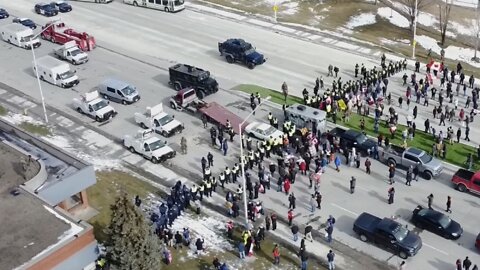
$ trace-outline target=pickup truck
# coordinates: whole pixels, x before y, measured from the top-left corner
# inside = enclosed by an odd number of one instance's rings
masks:
[[[75,41],[70,41],[58,47],[59,48],[54,49],[54,55],[58,57],[59,59],[68,61],[69,62],[75,65],[82,64],[88,62],[88,54],[80,50]]]
[[[435,177],[439,175],[443,169],[443,165],[441,161],[435,158],[428,154],[424,151],[416,148],[411,147],[405,148],[399,146],[393,145],[389,145],[388,147],[379,149],[379,155],[381,160],[389,165],[392,164],[398,167],[408,168],[411,165],[416,167],[418,163],[420,173],[425,179],[430,180]]]
[[[123,144],[129,151],[133,153],[137,153],[156,164],[157,163],[165,161],[176,156],[176,152],[172,148],[168,146],[166,141],[162,141],[157,137],[152,134],[154,130],[139,130],[134,136],[130,135],[125,135],[123,139]]]
[[[422,246],[422,242],[420,237],[410,231],[399,223],[391,219],[387,218],[380,219],[380,218],[365,212],[358,216],[354,223],[353,231],[358,234],[361,241],[365,242],[370,241],[378,245],[391,250],[401,258],[405,259],[418,253],[418,252]]]
[[[337,127],[332,129],[329,133],[330,140],[335,136],[340,138],[340,147],[343,151],[347,151],[354,147],[358,150],[363,154],[367,154],[369,150],[371,150],[377,143],[376,141],[368,137],[364,134],[358,131],[351,129],[348,130]]]
[[[478,172],[474,172],[464,169],[459,169],[453,176],[451,180],[451,182],[455,185],[456,189],[460,191],[461,192],[469,191],[473,193],[480,194],[480,171]]]
[[[73,98],[73,104],[74,108],[81,114],[85,114],[94,119],[98,122],[106,121],[113,118],[117,113],[113,107],[109,105],[109,101],[107,101],[101,98],[100,97],[97,91],[93,91],[81,95],[81,99]]]
[[[151,107],[147,107],[145,113],[134,113],[135,122],[145,129],[154,129],[158,133],[165,137],[169,137],[177,133],[181,133],[185,126],[179,121],[172,116],[163,111],[163,104],[158,104],[158,105]]]

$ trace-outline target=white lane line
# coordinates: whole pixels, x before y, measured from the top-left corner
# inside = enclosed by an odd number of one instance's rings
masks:
[[[430,245],[424,242],[423,241],[423,245],[428,247],[434,250],[447,256],[449,255],[449,254],[445,252]]]
[[[334,203],[331,203],[331,205],[347,212],[353,215],[358,216],[359,214],[349,210],[338,205]]]

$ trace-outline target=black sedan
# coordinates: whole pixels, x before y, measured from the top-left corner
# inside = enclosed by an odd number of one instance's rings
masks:
[[[51,3],[51,6],[55,7],[59,12],[64,13],[72,11],[72,6],[68,3],[65,1],[56,1]]]
[[[0,8],[0,19],[4,19],[9,17],[9,13],[5,10],[6,9]]]
[[[450,218],[446,215],[438,211],[432,209],[424,208],[418,205],[413,212],[412,222],[416,227],[420,228],[425,229],[441,236],[448,239],[457,239],[463,234],[463,230],[460,224]]]
[[[34,8],[36,13],[39,14],[49,17],[55,16],[59,13],[58,12],[55,7],[49,4],[43,3],[38,3],[40,4],[36,4]]]
[[[18,23],[23,25],[32,29],[36,29],[37,27],[37,25],[31,19],[25,18],[14,18],[13,21],[13,23]]]

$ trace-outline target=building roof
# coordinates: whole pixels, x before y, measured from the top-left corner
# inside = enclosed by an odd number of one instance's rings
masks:
[[[23,189],[17,187],[37,174],[40,166],[37,161],[32,161],[25,172],[21,161],[29,159],[24,154],[4,142],[0,142],[0,216],[5,217],[0,219],[0,251],[2,255],[0,262],[0,269],[14,269],[29,261],[52,246],[58,243],[73,230],[78,230],[78,225],[74,228],[63,218],[41,200]],[[12,190],[16,190],[20,193],[16,196],[11,194]]]

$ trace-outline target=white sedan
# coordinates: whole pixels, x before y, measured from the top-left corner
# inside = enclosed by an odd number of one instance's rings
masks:
[[[251,123],[245,127],[245,132],[250,136],[252,136],[262,140],[267,140],[271,137],[277,140],[281,140],[280,137],[283,136],[283,133],[272,126],[268,124],[259,122],[253,122]]]

